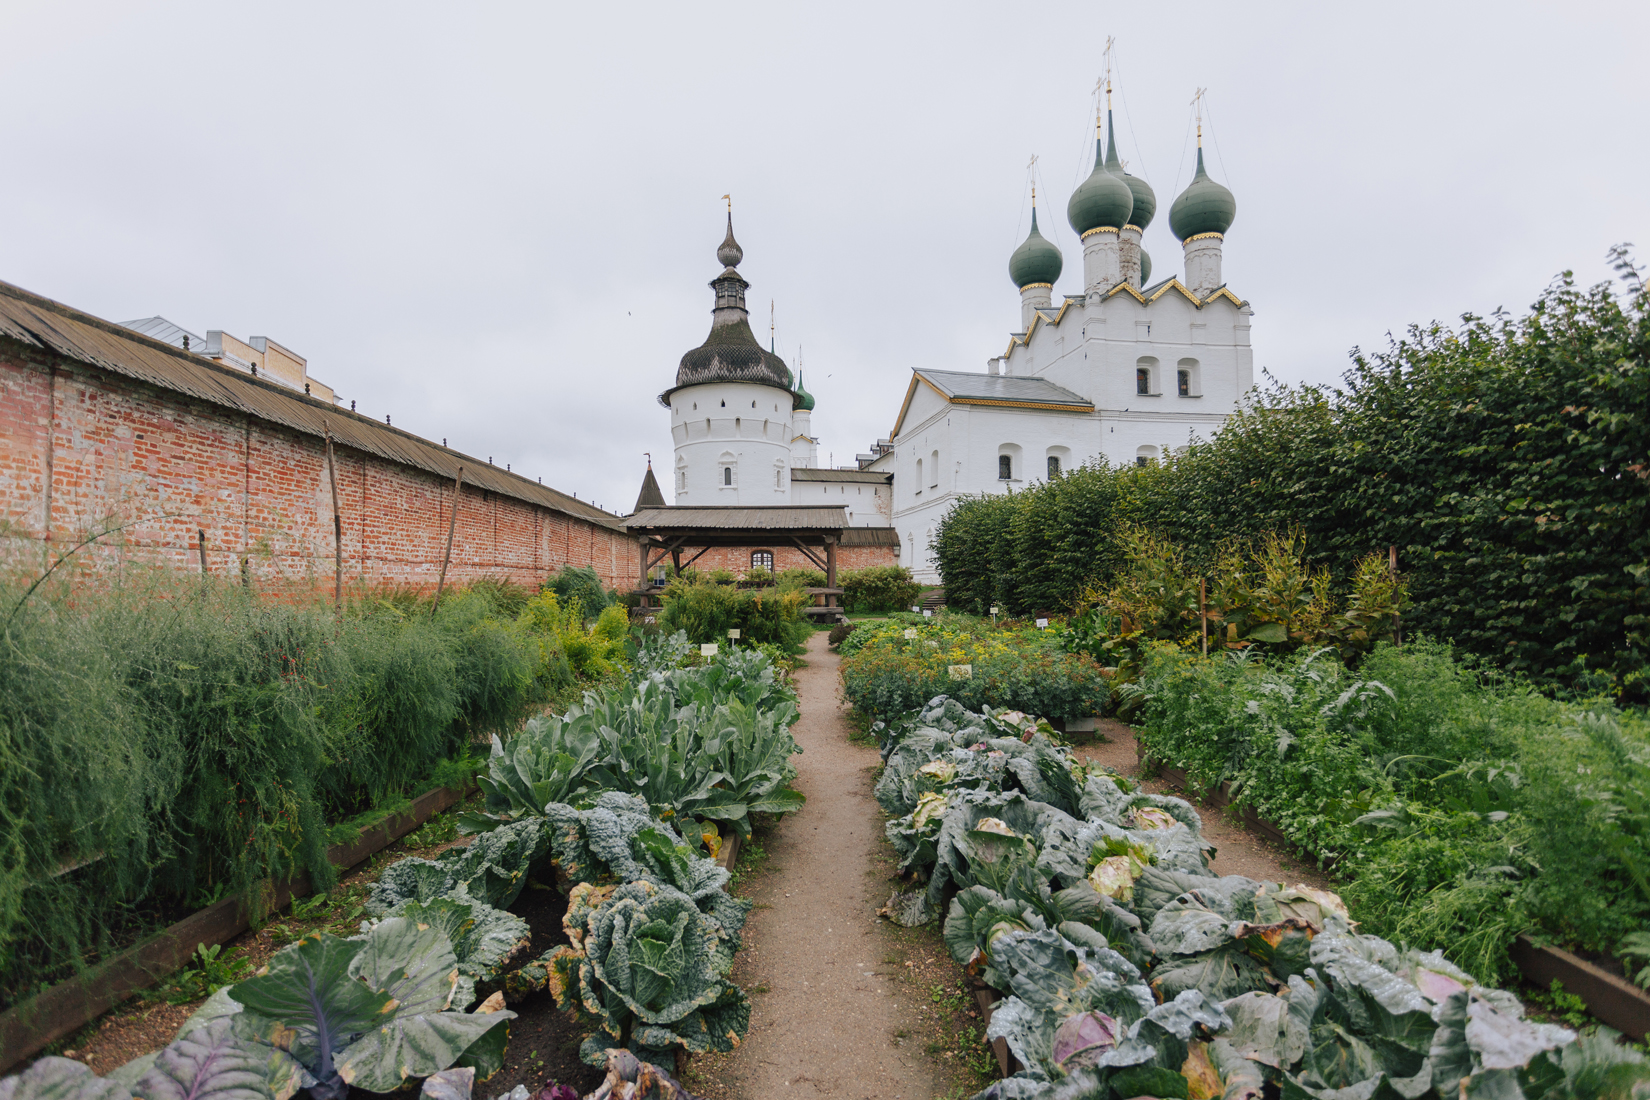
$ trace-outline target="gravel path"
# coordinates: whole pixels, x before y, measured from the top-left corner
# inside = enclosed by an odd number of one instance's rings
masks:
[[[875,748],[848,742],[847,708],[838,702],[838,660],[819,631],[808,645],[807,665],[796,674],[802,714],[792,732],[804,751],[797,759],[798,787],[809,799],[803,811],[787,819],[768,842],[772,868],[752,895],[763,906],[753,911],[744,937],[760,951],[752,976],[770,989],[755,998],[751,1030],[722,1078],[734,1097],[924,1100],[947,1091],[939,1072],[922,1050],[898,1042],[921,1008],[907,983],[893,979],[875,910],[886,901],[890,885],[873,867],[883,821],[871,793],[873,768],[881,761]]]

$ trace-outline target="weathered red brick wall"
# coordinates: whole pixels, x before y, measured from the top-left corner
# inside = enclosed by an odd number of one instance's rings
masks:
[[[90,532],[117,524],[122,527],[79,555],[89,568],[131,560],[199,570],[199,535],[205,533],[207,568],[214,574],[237,577],[244,571],[255,584],[331,584],[335,565],[332,502],[323,441],[238,412],[52,356],[0,352],[0,500],[12,536],[44,541],[63,553]],[[336,453],[345,583],[435,585],[445,545],[454,487],[432,473],[342,447]],[[593,567],[608,585],[631,586],[637,568],[635,543],[619,532],[524,500],[466,487],[461,497],[448,583],[490,576],[536,584],[561,564]]]

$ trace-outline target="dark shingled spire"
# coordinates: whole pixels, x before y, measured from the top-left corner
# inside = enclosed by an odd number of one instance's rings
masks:
[[[658,508],[667,506],[664,498],[649,461],[637,500],[632,512],[634,514],[646,508]]]
[[[716,293],[712,328],[705,342],[682,356],[676,379],[676,387],[721,381],[752,382],[789,390],[792,384],[791,372],[781,358],[760,346],[749,325],[745,297],[748,284],[735,269],[744,253],[733,237],[730,213],[727,234],[717,253],[718,260],[724,264],[724,271],[709,283]]]

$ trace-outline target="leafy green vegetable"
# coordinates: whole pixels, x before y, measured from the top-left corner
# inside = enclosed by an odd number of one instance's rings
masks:
[[[388,867],[374,885],[366,905],[367,912],[379,916],[408,900],[429,901],[459,893],[496,909],[506,909],[525,887],[529,869],[550,850],[550,832],[542,818],[528,818],[477,836],[468,846],[447,849],[434,861],[408,857]]]

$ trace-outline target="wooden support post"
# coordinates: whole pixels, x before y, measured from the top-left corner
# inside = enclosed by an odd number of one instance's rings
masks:
[[[438,588],[432,608],[432,619],[439,605],[450,560],[462,487],[463,469],[462,464],[458,469],[455,481],[454,496],[444,557],[438,581]]]
[[[638,586],[644,588],[648,586],[649,554],[649,538],[645,534],[638,539],[639,559],[639,577]]]
[[[323,431],[326,443],[327,463],[331,492],[335,541],[335,612],[341,613],[342,555],[342,532],[341,519],[334,453],[330,432],[325,420],[323,420]]]
[[[835,536],[827,535],[825,539],[826,563],[826,587],[832,589],[837,588],[837,541]],[[836,606],[837,597],[833,594],[826,597],[826,603],[827,607]]]
[[[198,543],[198,551],[202,577],[208,576],[208,569],[206,553],[206,537],[203,529],[197,529]]]
[[[1206,658],[1208,654],[1208,630],[1206,600],[1206,578],[1200,578],[1199,599],[1199,605],[1202,639],[1202,655]]]
[[[1397,558],[1395,545],[1389,545],[1389,574],[1393,582],[1395,606],[1393,640],[1395,645],[1401,645],[1401,615],[1396,609],[1397,581]]]

